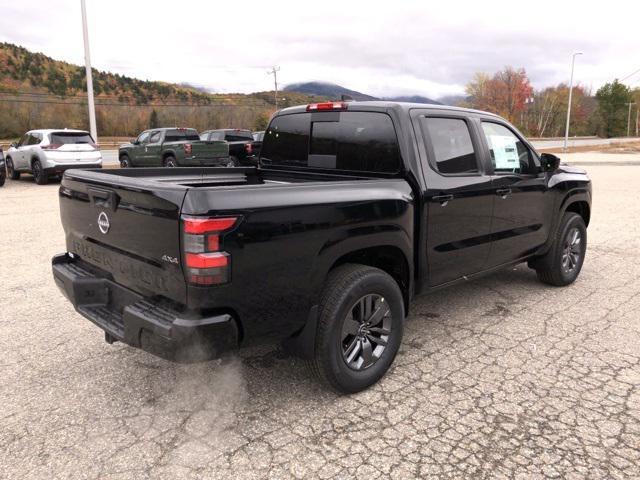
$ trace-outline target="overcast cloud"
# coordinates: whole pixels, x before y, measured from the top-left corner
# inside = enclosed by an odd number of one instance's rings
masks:
[[[525,68],[536,89],[568,80],[571,53],[577,49],[585,53],[576,63],[576,81],[594,89],[617,77],[621,79],[640,67],[638,24],[640,1],[579,2],[539,1],[526,3],[513,1],[433,2],[421,1],[370,2],[325,0],[321,2],[287,1],[272,2],[156,1],[87,0],[93,67],[143,79],[192,83],[219,92],[249,92],[273,89],[272,77],[266,74],[269,65],[280,65],[279,82],[283,84],[315,80],[332,82],[373,95],[423,94],[432,97],[461,93],[476,70],[491,73],[507,65]],[[0,39],[77,64],[83,64],[80,0],[0,0]],[[626,81],[631,85],[640,85],[640,73]]]

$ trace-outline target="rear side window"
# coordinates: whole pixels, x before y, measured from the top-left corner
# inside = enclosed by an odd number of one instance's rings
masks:
[[[437,171],[443,174],[474,174],[478,172],[478,164],[467,122],[461,119],[429,117],[422,117],[421,120],[424,133],[432,149]]]
[[[220,131],[216,132],[211,132],[210,135],[210,141],[221,141],[225,140],[225,136],[224,132]]]
[[[55,132],[50,134],[50,140],[51,144],[87,144],[94,143],[89,133],[85,132]]]
[[[399,172],[400,166],[400,157],[396,133],[390,117],[386,114],[374,112],[341,112],[338,117],[324,117],[317,115],[313,117],[308,113],[276,117],[265,134],[263,148],[261,156],[275,164],[285,164],[305,167],[354,171],[389,173]]]
[[[167,130],[165,137],[165,142],[188,141],[199,141],[200,137],[195,129],[176,129],[174,130]]]
[[[159,131],[152,133],[149,140],[149,143],[157,143],[160,141],[161,137],[161,132]]]

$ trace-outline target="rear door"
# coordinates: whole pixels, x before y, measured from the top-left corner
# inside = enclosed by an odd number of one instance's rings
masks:
[[[145,182],[144,186],[134,179],[116,175],[106,183],[102,174],[99,183],[85,179],[91,172],[78,172],[71,170],[65,175],[60,191],[60,207],[62,224],[65,230],[67,250],[111,277],[116,282],[146,296],[160,296],[182,303],[186,301],[186,287],[180,264],[180,210],[187,188],[175,185],[164,185],[159,182]]]
[[[60,131],[49,133],[49,149],[56,160],[63,160],[69,162],[93,161],[99,156],[93,139],[88,132],[78,132]]]
[[[493,242],[488,264],[494,266],[515,261],[532,253],[546,241],[549,234],[550,219],[552,215],[554,200],[547,186],[546,176],[542,171],[538,157],[519,134],[507,123],[495,118],[483,118],[480,123],[485,157],[493,170],[492,185],[496,195],[492,233]]]
[[[486,170],[481,157],[482,148],[473,119],[463,113],[421,109],[411,111],[426,187],[424,194],[423,223],[426,227],[426,263],[428,267],[428,286],[437,286],[481,271],[485,268],[491,245],[491,225],[495,195],[490,174]]]

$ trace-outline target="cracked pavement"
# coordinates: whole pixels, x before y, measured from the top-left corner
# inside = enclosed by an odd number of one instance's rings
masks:
[[[192,365],[175,365],[121,344],[107,345],[100,330],[75,312],[54,286],[50,271],[50,256],[65,250],[57,203],[57,184],[39,187],[28,177],[0,188],[1,286],[0,306],[0,478],[136,478],[400,478],[640,478],[640,338],[640,167],[588,167],[594,186],[594,203],[586,262],[577,283],[566,288],[545,287],[525,265],[415,299],[401,350],[389,374],[378,384],[361,394],[340,397],[324,389],[308,374],[303,363],[272,346],[242,350],[229,360]]]

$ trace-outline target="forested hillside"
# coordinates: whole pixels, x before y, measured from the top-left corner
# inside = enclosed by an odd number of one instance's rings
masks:
[[[158,126],[190,126],[200,130],[223,127],[263,128],[275,107],[274,92],[263,92],[251,94],[209,94],[196,89],[163,82],[146,81],[93,69],[93,81],[96,103],[98,130],[100,136],[131,136],[146,128]],[[53,59],[41,53],[34,53],[22,47],[8,43],[0,43],[0,138],[13,138],[33,128],[88,128],[88,112],[86,102],[86,83],[84,67]],[[310,96],[288,91],[278,106],[284,106],[309,102]]]

